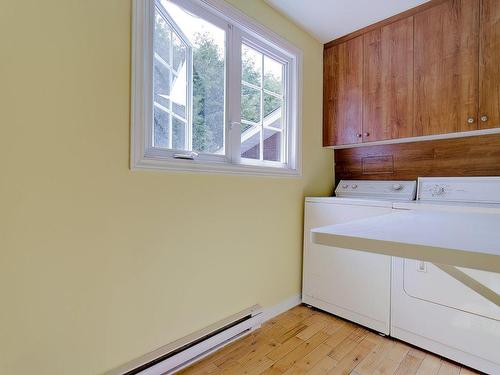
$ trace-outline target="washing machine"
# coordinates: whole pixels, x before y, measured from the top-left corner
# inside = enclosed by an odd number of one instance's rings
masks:
[[[454,272],[460,277],[454,277],[433,264],[427,262],[394,257],[392,263],[391,318],[390,334],[394,337],[489,374],[500,375],[500,307],[497,303],[500,292],[500,274],[496,273],[457,267]],[[394,208],[398,210],[425,210],[450,212],[466,220],[471,217],[467,213],[481,213],[486,219],[495,215],[500,215],[500,177],[495,177],[469,178],[419,178],[418,183],[417,201],[409,203],[395,203]],[[468,221],[468,225],[480,225],[476,222]]]
[[[302,302],[388,335],[390,330],[391,266],[391,257],[387,256],[313,244],[311,240],[311,229],[318,227],[371,217],[390,214],[394,202],[411,201],[416,197],[416,181],[360,181],[344,180],[339,183],[335,191],[335,197],[305,198],[303,271],[303,283]]]

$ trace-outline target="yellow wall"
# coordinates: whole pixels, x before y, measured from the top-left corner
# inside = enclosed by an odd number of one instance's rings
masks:
[[[131,2],[127,0],[2,0],[0,4],[0,374],[99,374],[256,303],[269,307],[300,292],[303,196],[329,194],[332,187],[332,154],[321,148],[322,45],[259,0],[233,0],[229,1],[304,50],[303,156],[304,176],[299,179],[141,172],[129,171],[129,127]]]

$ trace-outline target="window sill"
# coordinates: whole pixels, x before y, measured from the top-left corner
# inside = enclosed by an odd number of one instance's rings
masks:
[[[236,175],[263,176],[273,177],[294,178],[302,177],[300,170],[283,167],[275,167],[259,166],[243,164],[233,164],[226,162],[213,162],[198,160],[166,159],[151,158],[146,157],[139,160],[132,161],[131,168],[132,171],[151,170],[156,171],[179,172]]]

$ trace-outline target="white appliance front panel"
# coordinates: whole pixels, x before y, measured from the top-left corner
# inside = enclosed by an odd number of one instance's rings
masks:
[[[350,198],[362,198],[373,199],[377,198],[382,199],[407,201],[415,199],[416,191],[416,181],[381,181],[359,180],[341,180],[335,190],[335,194],[337,197]]]
[[[417,200],[424,201],[458,202],[479,203],[500,203],[500,177],[465,177],[437,178],[418,178],[418,193]]]
[[[497,305],[480,295],[457,280],[447,274],[431,263],[421,261],[404,259],[404,290],[411,297],[460,310],[500,321],[500,309]],[[500,295],[500,274],[464,268],[458,268],[469,276],[496,292]]]
[[[391,212],[391,208],[385,207],[370,207],[310,202],[306,202],[305,207],[303,285],[303,301],[319,308],[386,334],[389,332],[390,294],[390,284],[391,266],[390,257],[350,250],[312,244],[310,230],[315,227],[345,222],[368,217],[383,215]]]
[[[405,260],[393,257],[391,300],[391,336],[408,342],[489,374],[500,374],[500,321],[480,315],[447,306],[435,301],[442,297],[450,304],[463,305],[469,302],[468,293],[463,285],[461,289],[465,301],[459,302],[459,288],[448,281],[444,281],[447,285],[437,285],[436,282],[441,282],[441,276],[432,277],[433,282],[427,284],[430,279],[423,282],[427,285],[417,285],[415,280],[411,281],[409,275],[405,275]],[[431,289],[437,289],[445,294],[448,292],[447,284],[452,284],[451,292],[454,297],[434,294]],[[410,287],[410,293],[421,294],[420,298],[409,293],[407,289],[407,282],[415,283]],[[417,268],[417,263],[410,261],[409,266]],[[485,313],[490,310],[480,307],[478,311]]]

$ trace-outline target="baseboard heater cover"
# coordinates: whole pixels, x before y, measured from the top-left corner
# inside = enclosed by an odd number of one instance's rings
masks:
[[[263,319],[262,309],[258,304],[251,307],[229,317],[206,328],[158,349],[119,368],[106,373],[105,375],[155,375],[172,374],[186,367],[230,343],[248,334],[254,330],[260,327]]]

